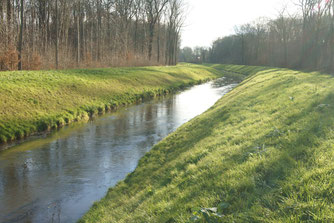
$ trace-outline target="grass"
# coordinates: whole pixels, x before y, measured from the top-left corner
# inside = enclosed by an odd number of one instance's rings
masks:
[[[334,78],[330,75],[315,72],[309,73],[285,69],[223,65],[207,65],[220,70],[228,71],[229,75],[242,74],[246,79],[236,88],[224,97],[205,113],[187,123],[155,146],[140,161],[137,169],[114,187],[110,189],[105,198],[94,204],[90,211],[79,221],[82,222],[240,222],[334,222]]]
[[[187,86],[218,77],[221,74],[215,69],[203,66],[186,64],[182,64],[174,67],[152,67],[120,68],[77,70],[41,71],[30,71],[0,72],[0,144],[23,138],[35,133],[56,129],[74,121],[85,120],[92,116],[132,103],[178,90]]]

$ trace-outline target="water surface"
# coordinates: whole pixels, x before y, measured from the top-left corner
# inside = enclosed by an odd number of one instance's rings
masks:
[[[68,223],[77,221],[91,206],[94,202],[102,198],[110,187],[114,185],[135,169],[140,158],[155,144],[186,122],[210,108],[216,101],[233,88],[235,84],[228,83],[224,78],[215,81],[196,86],[178,94],[132,106],[96,119],[87,123],[76,124],[65,128],[48,137],[27,142],[0,153],[0,222],[64,222]]]

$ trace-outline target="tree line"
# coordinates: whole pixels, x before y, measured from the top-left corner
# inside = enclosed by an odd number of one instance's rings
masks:
[[[173,65],[177,63],[180,41],[180,32],[184,19],[184,5],[183,0],[54,0],[0,0],[0,70],[69,68],[76,67],[127,66],[162,64]]]
[[[294,15],[289,15],[284,8],[275,19],[269,19],[263,18],[259,19],[254,22],[236,27],[235,34],[217,39],[210,48],[199,47],[194,50],[186,48],[181,51],[180,58],[182,61],[188,60],[196,62],[206,62],[232,64],[259,65],[294,68],[301,69],[318,69],[330,71],[334,71],[334,0],[299,0],[294,4],[297,4],[299,11]]]

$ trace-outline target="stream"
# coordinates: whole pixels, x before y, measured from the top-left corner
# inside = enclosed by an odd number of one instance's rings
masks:
[[[140,158],[152,148],[152,146],[174,131],[183,124],[209,109],[218,100],[236,86],[235,82],[222,78],[214,81],[192,87],[180,93],[163,97],[121,109],[116,112],[110,113],[85,123],[78,123],[68,126],[45,137],[28,141],[4,151],[0,152],[0,223],[29,222],[61,222],[68,223],[75,222],[88,211],[92,204],[105,196],[109,188],[115,185],[126,177],[128,173],[134,171]]]

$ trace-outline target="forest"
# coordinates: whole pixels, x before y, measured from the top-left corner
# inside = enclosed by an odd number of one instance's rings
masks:
[[[122,66],[157,65],[172,65],[176,64],[180,42],[180,32],[184,19],[183,13],[184,7],[182,0],[76,0],[72,1],[64,0],[1,0],[0,5],[0,70],[30,70],[99,67]]]
[[[182,49],[180,56],[181,61],[201,63],[203,62],[231,64],[254,65],[303,69],[334,71],[334,0],[298,0],[293,2],[299,10],[292,15],[286,7],[279,11],[277,18],[271,19],[262,17],[253,22],[235,27],[235,34],[217,39],[212,44],[211,48],[199,47],[193,49],[186,47]]]

